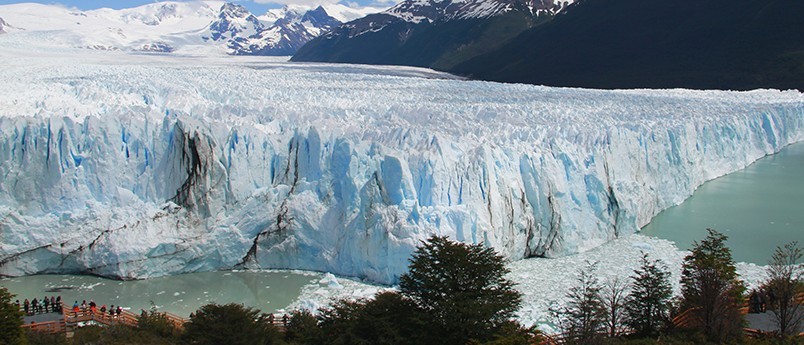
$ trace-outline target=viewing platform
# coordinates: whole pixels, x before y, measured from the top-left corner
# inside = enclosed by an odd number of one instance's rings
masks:
[[[99,311],[88,308],[81,308],[77,311],[73,311],[73,307],[61,302],[60,311],[41,312],[25,314],[25,323],[22,327],[26,330],[51,334],[64,333],[69,339],[73,336],[76,328],[93,325],[106,326],[123,325],[137,328],[138,318],[142,315],[123,309],[119,314]],[[287,314],[270,314],[269,320],[280,332],[284,332],[287,325]],[[188,319],[168,312],[156,312],[163,315],[179,329],[183,328]]]

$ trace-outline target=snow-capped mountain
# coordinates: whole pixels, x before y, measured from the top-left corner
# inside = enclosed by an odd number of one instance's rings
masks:
[[[345,23],[309,43],[292,58],[296,61],[352,62],[358,63],[397,64],[441,68],[452,65],[493,49],[525,30],[541,23],[565,9],[573,0],[406,0],[387,10]]]
[[[353,37],[364,33],[381,31],[387,26],[401,21],[416,24],[424,22],[431,23],[442,23],[455,20],[476,19],[486,19],[502,15],[511,12],[522,12],[532,16],[547,15],[553,15],[559,12],[575,0],[433,0],[406,0],[383,12],[358,19],[343,25],[345,27],[350,28],[349,37]],[[327,36],[331,38],[335,34]]]
[[[265,29],[265,25],[243,6],[237,5],[230,3],[226,3],[221,8],[217,18],[209,26],[209,35],[202,38],[209,39],[216,41],[221,40],[232,40],[241,37],[247,37],[255,35]]]
[[[59,6],[28,3],[0,6],[0,14],[5,21],[0,25],[0,32],[10,32],[26,36],[20,40],[26,40],[32,44],[78,47],[103,50],[146,51],[169,52],[179,50],[196,53],[280,55],[289,55],[308,40],[341,23],[329,16],[325,8],[310,9],[297,7],[273,10],[259,17],[237,4],[215,1],[168,2],[150,4],[128,9],[115,10],[106,8],[86,11],[73,10]],[[336,6],[328,6],[340,15],[356,15]],[[15,25],[11,31],[6,21]]]
[[[503,14],[512,11],[520,11],[527,12],[533,15],[558,13],[574,0],[460,0],[453,1],[448,0],[406,0],[382,13],[398,17],[404,21],[416,23],[423,21],[433,22],[442,21],[448,21],[457,19],[486,18]]]
[[[231,40],[229,44],[232,53],[236,55],[292,55],[302,46],[310,40],[342,23],[333,17],[329,16],[324,8],[320,6],[315,9],[301,12],[286,9],[283,16],[277,18],[270,27],[259,30],[254,34],[246,37],[237,37]]]

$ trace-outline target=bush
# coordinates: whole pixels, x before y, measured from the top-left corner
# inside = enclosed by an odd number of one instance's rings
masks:
[[[318,322],[315,316],[310,312],[306,310],[301,311],[293,311],[290,315],[289,321],[285,333],[285,339],[291,343],[303,345],[315,345],[320,344],[323,340],[323,333],[318,326]]]
[[[166,339],[147,332],[141,331],[136,328],[124,325],[106,326],[105,327],[97,326],[88,326],[77,329],[72,340],[73,345],[169,345],[177,343],[174,340]]]
[[[64,333],[57,334],[52,334],[30,331],[26,332],[26,336],[28,345],[64,345],[69,344]]]
[[[281,336],[276,328],[268,322],[267,316],[254,309],[245,307],[241,304],[228,304],[224,305],[208,304],[203,306],[195,313],[185,325],[185,329],[181,339],[184,344],[205,345],[215,345],[219,344],[240,345],[265,344],[278,344],[281,340]]]
[[[159,337],[177,340],[181,333],[176,324],[172,321],[163,313],[157,312],[155,308],[152,308],[150,312],[144,312],[143,315],[139,316],[137,320],[137,328],[142,331]]]
[[[324,338],[320,343],[335,344],[428,344],[435,344],[441,338],[439,334],[432,332],[427,323],[423,320],[424,312],[410,300],[397,293],[391,292],[377,294],[374,299],[357,301],[340,300],[333,307],[322,310],[319,319]]]

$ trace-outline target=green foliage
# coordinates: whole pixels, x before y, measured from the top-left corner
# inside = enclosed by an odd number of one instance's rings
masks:
[[[172,321],[164,314],[156,311],[154,306],[150,311],[138,317],[137,322],[137,328],[142,331],[152,334],[159,337],[173,339],[178,339],[181,333],[176,324]]]
[[[769,300],[767,309],[773,314],[781,338],[791,337],[797,334],[804,324],[804,306],[796,302],[796,295],[804,293],[804,265],[801,261],[803,254],[798,242],[794,241],[776,249],[767,269],[768,279],[763,285],[763,289],[768,296],[775,296]]]
[[[568,343],[591,344],[600,342],[600,334],[604,329],[604,325],[607,315],[605,306],[601,296],[602,287],[595,274],[597,263],[587,263],[586,267],[579,270],[579,275],[577,279],[577,285],[571,288],[566,295],[568,302],[566,307],[559,315],[559,324],[566,338]]]
[[[661,329],[669,323],[669,313],[671,308],[672,288],[669,280],[670,274],[667,268],[660,260],[650,261],[647,254],[643,254],[640,268],[636,269],[632,277],[631,290],[627,298],[626,311],[626,323],[638,336],[649,337],[658,335]]]
[[[25,333],[21,327],[23,324],[23,315],[20,311],[18,306],[13,303],[13,299],[14,295],[9,292],[6,288],[0,286],[0,344],[7,344],[11,345],[16,344],[25,344]]]
[[[285,333],[285,339],[291,343],[303,345],[315,345],[320,343],[323,338],[323,333],[318,326],[318,322],[315,316],[310,312],[306,310],[301,311],[295,311],[291,312],[288,324]]]
[[[528,328],[522,326],[515,322],[508,322],[502,326],[495,336],[493,340],[483,343],[485,345],[525,345],[540,344],[542,340],[541,332],[537,330],[535,326]]]
[[[438,335],[429,331],[428,325],[422,318],[425,314],[412,301],[397,293],[391,292],[377,294],[373,300],[352,301],[342,300],[336,303],[333,307],[323,310],[319,316],[321,329],[325,338],[319,343],[334,344],[401,344],[435,344],[434,339],[441,339]]]
[[[77,329],[72,340],[72,345],[169,345],[176,344],[175,340],[166,339],[147,332],[141,331],[136,328],[124,325],[100,327],[102,326],[87,326]]]
[[[32,331],[28,331],[25,336],[26,336],[28,345],[65,345],[70,344],[66,338],[65,334],[61,333],[57,334],[52,334]]]
[[[479,244],[475,245],[452,242],[448,238],[434,236],[417,249],[410,261],[409,272],[400,277],[400,288],[402,295],[410,298],[419,306],[439,329],[439,334],[444,342],[452,344],[463,344],[472,339],[480,341],[491,340],[496,332],[511,319],[521,303],[521,293],[514,289],[514,283],[504,277],[509,271],[504,264],[504,258],[491,249]]]
[[[185,329],[181,339],[186,344],[207,345],[225,344],[236,345],[269,344],[279,343],[281,336],[276,328],[268,322],[268,317],[257,310],[238,304],[228,304],[224,305],[208,304],[201,307],[190,319],[185,325]]]
[[[682,287],[682,310],[692,310],[698,328],[712,341],[721,342],[730,342],[741,338],[744,321],[739,309],[743,302],[743,294],[745,287],[738,277],[730,249],[725,244],[726,236],[712,229],[708,229],[709,235],[699,243],[695,243],[689,255],[684,258],[681,283]]]

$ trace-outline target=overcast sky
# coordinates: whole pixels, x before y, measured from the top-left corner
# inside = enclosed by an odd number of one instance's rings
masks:
[[[252,13],[259,15],[263,13],[268,9],[281,7],[284,4],[317,5],[324,3],[335,3],[340,2],[345,5],[349,5],[353,7],[373,6],[378,7],[389,7],[397,1],[391,0],[290,0],[228,0],[242,5],[249,9]],[[69,7],[76,7],[83,10],[95,9],[105,7],[118,9],[123,8],[135,7],[139,5],[156,2],[160,2],[153,0],[53,0],[0,0],[0,5],[27,2],[35,2],[47,4],[60,4]],[[173,0],[176,1],[190,1],[188,0]]]

